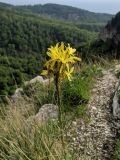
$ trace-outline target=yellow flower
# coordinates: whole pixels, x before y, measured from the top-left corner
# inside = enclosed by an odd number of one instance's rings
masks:
[[[43,70],[41,74],[42,75],[48,75],[48,70]]]
[[[76,49],[71,48],[69,44],[68,45],[68,53],[71,55],[75,53],[76,51]]]
[[[42,75],[53,74],[55,76],[56,74],[59,75],[60,79],[61,78],[67,77],[70,81],[71,79],[71,74],[73,73],[74,69],[74,67],[69,68],[77,61],[81,61],[81,59],[75,56],[74,55],[75,51],[76,53],[76,49],[74,49],[68,44],[67,48],[63,42],[60,43],[62,44],[57,43],[55,47],[51,46],[52,47],[48,48],[47,56],[48,55],[50,59],[45,63],[46,70],[43,70]]]
[[[67,66],[67,71],[65,71],[65,74],[70,82],[72,79],[72,74],[74,70],[74,67],[72,67],[70,68],[68,64]]]

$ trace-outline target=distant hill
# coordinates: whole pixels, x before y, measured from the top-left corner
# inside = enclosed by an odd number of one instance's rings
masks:
[[[31,6],[33,5],[23,6],[17,6],[18,9],[30,11],[34,13],[35,13],[53,18],[64,20],[77,22],[81,22],[96,23],[104,23],[108,21],[112,18],[113,15],[108,14],[96,13],[92,12],[77,8],[69,6],[54,4],[46,4],[44,5],[35,5]]]
[[[13,7],[13,5],[5,3],[0,2],[0,7]]]
[[[18,6],[14,6],[9,4],[1,3],[0,1],[0,7],[5,7],[15,9],[21,11],[37,14],[44,16],[48,16],[47,17],[61,20],[70,21],[78,23],[107,23],[107,21],[111,20],[111,19],[113,16],[114,15],[101,13],[96,13],[81,9],[69,6],[54,4],[49,3],[44,5],[39,4],[37,5],[30,5]]]
[[[0,2],[0,8],[9,9],[9,10],[16,11],[30,15],[33,14],[42,17],[40,16],[45,17],[54,20],[62,21],[66,22],[73,23],[79,28],[81,29],[85,29],[89,31],[91,31],[100,32],[111,18],[113,17],[113,15],[107,14],[97,13],[91,12],[81,9],[69,6],[55,4],[35,5],[17,6],[12,5],[3,3]],[[71,25],[70,23],[69,25]]]

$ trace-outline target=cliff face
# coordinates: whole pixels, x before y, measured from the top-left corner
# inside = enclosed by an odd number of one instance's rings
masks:
[[[120,12],[109,22],[108,23],[105,27],[104,29],[100,34],[100,39],[107,43],[108,44],[109,42],[110,46],[110,49],[118,55],[120,55]]]
[[[101,33],[100,34],[100,39],[101,39],[105,42],[109,39],[111,39],[115,37],[116,35],[117,37],[117,31],[116,30],[112,28],[109,30],[105,27]]]

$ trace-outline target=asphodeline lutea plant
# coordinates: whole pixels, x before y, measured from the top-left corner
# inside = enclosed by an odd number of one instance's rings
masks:
[[[69,44],[68,45],[67,47],[65,46],[63,42],[60,43],[62,44],[57,43],[55,47],[51,46],[52,47],[48,48],[47,56],[48,55],[50,59],[45,63],[46,70],[44,70],[42,71],[42,75],[49,75],[54,76],[54,78],[58,77],[59,78],[59,82],[66,77],[71,81],[72,79],[72,74],[74,70],[73,64],[74,65],[76,61],[81,61],[81,59],[76,56],[74,56],[74,54],[76,51],[76,49],[71,48]]]
[[[59,110],[58,116],[58,120],[61,131],[61,137],[62,145],[64,146],[63,132],[62,117],[62,110],[60,98],[60,88],[62,80],[67,77],[70,82],[72,79],[72,74],[74,71],[74,65],[76,62],[77,61],[81,61],[81,59],[79,57],[75,56],[76,49],[72,48],[68,43],[68,46],[64,46],[66,45],[62,42],[61,43],[57,43],[55,46],[51,46],[48,50],[47,54],[49,58],[47,62],[46,62],[44,66],[46,69],[42,71],[41,75],[48,75],[53,77],[54,78],[54,82],[56,89],[57,103]]]

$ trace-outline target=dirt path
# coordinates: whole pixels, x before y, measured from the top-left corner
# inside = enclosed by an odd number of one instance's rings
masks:
[[[92,97],[88,104],[90,118],[90,122],[86,124],[83,120],[80,119],[75,122],[73,122],[73,128],[71,132],[74,133],[74,136],[72,144],[76,150],[80,149],[79,150],[80,155],[78,159],[79,160],[114,160],[111,158],[113,151],[113,145],[115,138],[115,132],[114,128],[111,103],[112,103],[112,99],[116,89],[116,87],[118,84],[118,80],[115,75],[113,71],[107,70],[109,71],[105,71],[103,77],[97,80],[97,82],[92,92]],[[84,155],[83,157],[82,159],[82,155]]]

